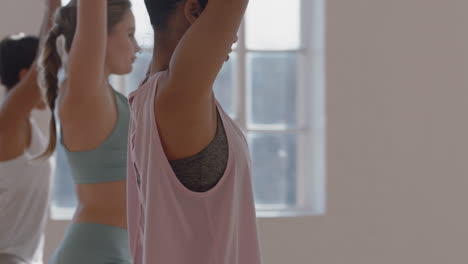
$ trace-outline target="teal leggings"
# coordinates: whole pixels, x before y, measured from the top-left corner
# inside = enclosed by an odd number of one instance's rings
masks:
[[[55,252],[48,264],[125,264],[131,264],[131,257],[128,242],[128,234],[126,229],[106,225],[90,223],[74,223],[69,226],[64,238],[60,246]]]

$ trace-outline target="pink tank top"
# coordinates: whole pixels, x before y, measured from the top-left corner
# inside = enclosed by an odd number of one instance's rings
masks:
[[[128,154],[128,219],[129,241],[134,264],[261,264],[261,258],[257,232],[256,217],[251,177],[251,163],[247,143],[241,131],[217,103],[226,132],[229,148],[229,156],[225,174],[215,187],[207,192],[199,193],[190,191],[178,180],[168,161],[161,144],[154,112],[154,103],[160,72],[152,76],[130,95],[131,119],[130,124]]]

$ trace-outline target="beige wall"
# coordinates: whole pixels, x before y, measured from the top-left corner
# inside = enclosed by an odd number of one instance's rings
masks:
[[[442,0],[328,0],[328,56],[327,60],[328,80],[328,212],[326,216],[294,219],[260,219],[259,223],[265,264],[395,264],[455,264],[468,262],[468,210],[465,205],[468,198],[468,124],[466,116],[468,110],[468,1]],[[16,22],[13,18],[31,19],[23,26],[29,30],[40,14],[36,0],[2,0],[0,11],[0,35],[10,31],[4,24]],[[47,255],[56,245],[67,223],[50,222],[48,229]],[[15,13],[12,5],[26,5],[30,7]],[[16,31],[22,26],[18,21],[10,28]]]

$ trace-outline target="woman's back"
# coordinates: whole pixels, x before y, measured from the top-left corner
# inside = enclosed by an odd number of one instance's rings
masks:
[[[59,143],[57,147],[62,149],[67,159],[76,188],[77,196],[79,203],[74,220],[76,222],[88,222],[106,224],[123,228],[126,228],[126,164],[127,144],[125,140],[128,136],[129,109],[127,98],[113,90],[114,96],[113,96],[117,119],[109,135],[97,146],[85,151],[70,151],[63,141],[62,132],[59,136]],[[92,127],[86,129],[92,129]]]

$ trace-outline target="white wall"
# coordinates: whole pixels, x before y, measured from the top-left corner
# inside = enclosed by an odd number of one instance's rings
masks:
[[[395,264],[455,264],[468,262],[468,210],[464,204],[468,199],[468,139],[468,123],[465,118],[468,108],[468,1],[442,0],[328,0],[328,56],[327,60],[328,80],[328,212],[326,216],[294,219],[260,219],[259,223],[265,264]],[[35,29],[38,20],[40,1],[22,0],[2,0],[0,7],[0,34],[19,30],[23,24],[27,30]],[[67,223],[50,221],[48,228],[47,255],[54,249]]]

